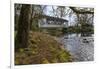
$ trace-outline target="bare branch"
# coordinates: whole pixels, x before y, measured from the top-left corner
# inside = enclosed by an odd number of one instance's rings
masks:
[[[82,11],[78,10],[74,7],[68,7],[71,9],[76,13],[79,14],[94,14],[94,12],[90,11]]]

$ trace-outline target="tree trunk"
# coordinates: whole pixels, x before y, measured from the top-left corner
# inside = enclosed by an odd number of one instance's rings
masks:
[[[31,5],[26,4],[22,5],[22,6],[19,19],[18,26],[17,34],[16,39],[15,46],[16,44],[15,48],[17,49],[21,48],[25,48],[28,47],[28,41],[29,35],[30,25],[31,11]]]

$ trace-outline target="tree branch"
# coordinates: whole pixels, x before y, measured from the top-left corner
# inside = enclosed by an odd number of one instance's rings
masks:
[[[81,11],[74,8],[76,7],[68,7],[71,9],[76,13],[79,14],[94,14],[94,12],[90,11]]]

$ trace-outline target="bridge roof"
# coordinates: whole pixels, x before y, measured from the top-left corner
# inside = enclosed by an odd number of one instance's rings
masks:
[[[54,21],[64,22],[68,22],[68,20],[61,18],[51,16],[45,15],[43,15],[35,14],[39,16],[38,17],[41,19],[42,18],[46,18],[47,20]]]

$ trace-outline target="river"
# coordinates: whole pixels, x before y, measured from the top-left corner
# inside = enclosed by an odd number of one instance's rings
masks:
[[[63,44],[65,49],[69,51],[72,56],[75,62],[76,60],[76,62],[83,61],[93,61],[94,59],[94,40],[92,36],[90,37],[80,37],[80,35],[78,36],[74,34],[70,35],[65,35],[61,37],[57,38],[59,39],[59,42]]]

